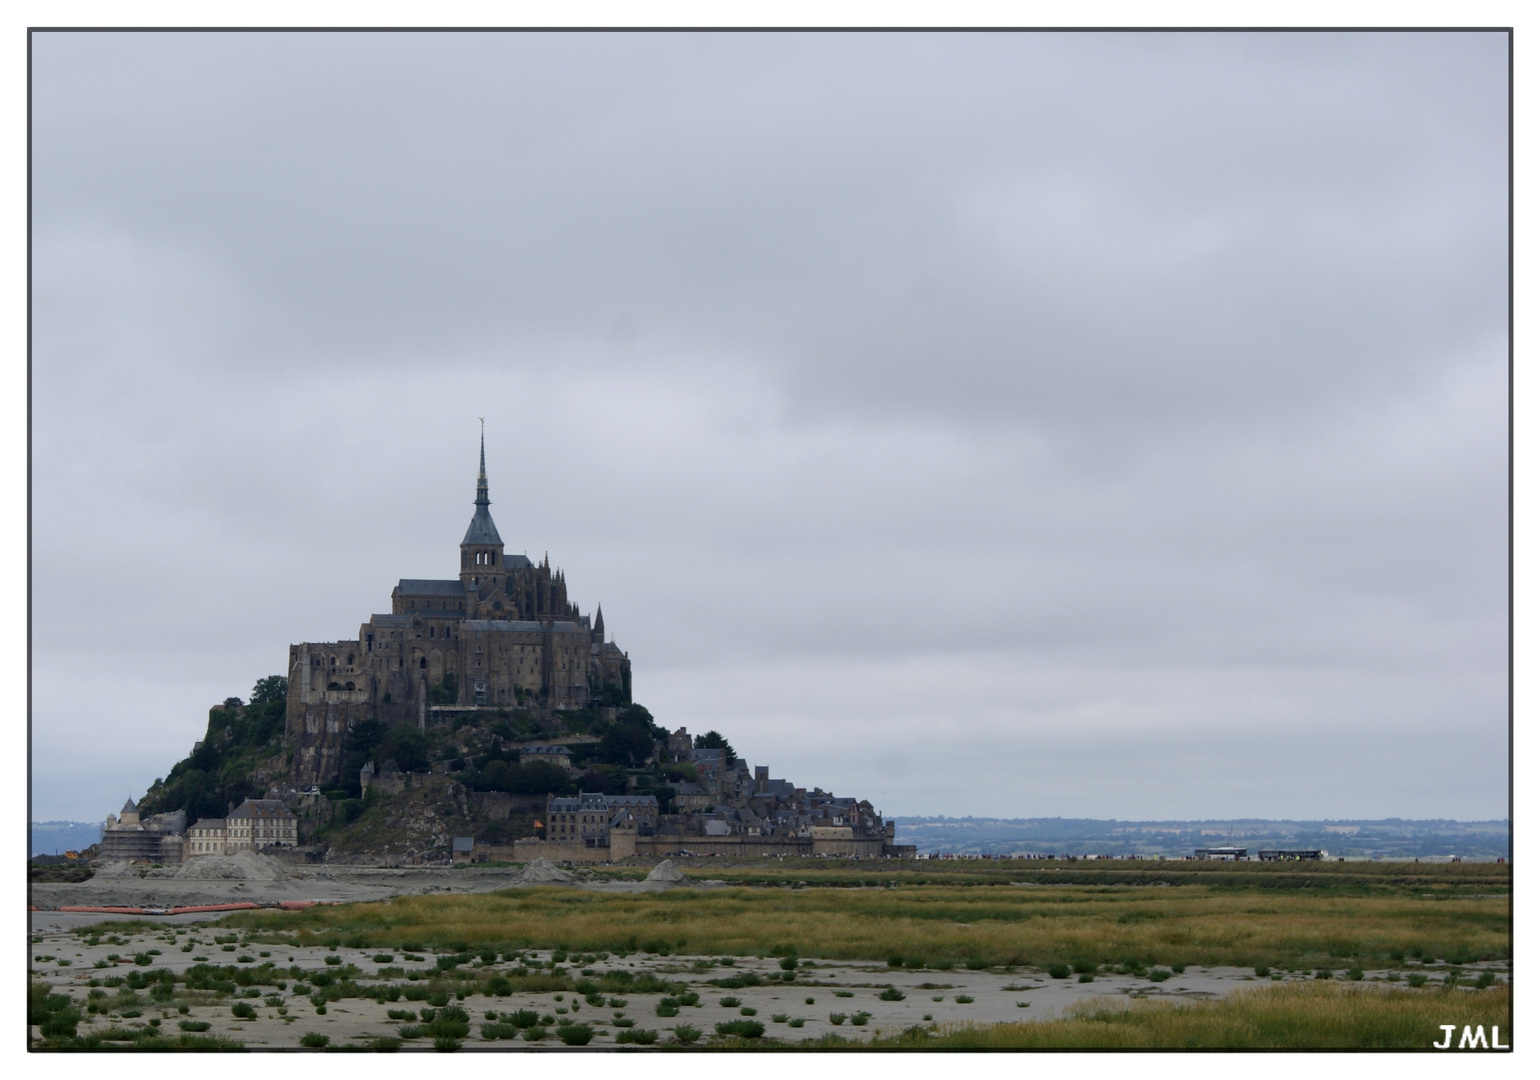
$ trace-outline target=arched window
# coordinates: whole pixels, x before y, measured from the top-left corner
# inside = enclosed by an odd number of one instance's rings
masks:
[[[355,660],[354,654],[349,654],[347,658],[347,664],[350,665],[354,664]]]
[[[428,665],[427,658],[423,657],[420,661],[420,668],[426,669]]]

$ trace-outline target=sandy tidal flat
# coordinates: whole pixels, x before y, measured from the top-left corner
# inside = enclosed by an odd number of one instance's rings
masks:
[[[464,1048],[509,1050],[566,1049],[553,1032],[556,1022],[584,1023],[596,1029],[590,1048],[610,1047],[627,1027],[658,1032],[658,1046],[673,1041],[673,1027],[685,1023],[703,1031],[708,1042],[717,1023],[751,1018],[765,1024],[765,1037],[797,1042],[832,1032],[848,1039],[955,1021],[990,1023],[1059,1017],[1072,1005],[1094,998],[1213,999],[1239,988],[1270,982],[1245,969],[1192,967],[1164,981],[1101,971],[1088,982],[1054,978],[1036,969],[912,971],[865,962],[805,961],[789,984],[776,958],[739,957],[728,967],[721,958],[633,954],[570,958],[556,969],[574,977],[601,978],[610,971],[656,975],[699,995],[699,1004],[682,1006],[677,1017],[657,1016],[663,992],[607,994],[603,1005],[593,1006],[571,991],[493,996],[475,992],[452,1002],[467,1012],[472,1027]],[[411,987],[437,972],[436,954],[287,945],[227,934],[207,925],[167,924],[150,931],[104,938],[92,946],[81,933],[45,931],[32,936],[32,976],[71,996],[82,1012],[81,1036],[161,1020],[160,1031],[176,1036],[182,1022],[208,1022],[207,1034],[227,1037],[253,1048],[294,1048],[306,1033],[322,1034],[336,1046],[398,1036],[405,1021],[390,1018],[387,1012],[432,1008],[426,1001],[347,998],[328,1003],[323,1015],[312,1002],[313,987],[288,975],[292,966],[307,972],[361,968],[358,984]],[[261,986],[257,997],[186,992],[181,982],[171,1002],[140,1001],[129,1008],[140,1016],[85,1013],[91,983],[164,968],[180,975],[196,963],[245,965],[272,962],[286,987]],[[480,1038],[487,1011],[505,1015],[527,1009],[549,1019],[552,1033],[541,1042]],[[553,953],[530,949],[516,961],[468,962],[459,970],[478,978],[552,965]],[[763,985],[723,988],[710,982],[752,972]],[[239,1019],[231,1009],[239,1001],[253,1006],[254,1019]],[[403,1041],[402,1048],[432,1049],[432,1038]],[[116,1001],[121,988],[102,986],[106,1002]],[[901,1001],[882,999],[889,986],[904,995]],[[1311,977],[1303,973],[1279,976],[1288,982]],[[860,1012],[868,1015],[864,1025],[852,1021]]]

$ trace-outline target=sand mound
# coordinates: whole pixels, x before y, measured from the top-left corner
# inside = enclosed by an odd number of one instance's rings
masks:
[[[686,880],[684,873],[676,868],[671,860],[665,859],[649,872],[645,880],[651,882],[677,883]]]
[[[549,860],[543,857],[538,857],[526,865],[518,876],[518,880],[523,883],[544,882],[570,882],[574,880],[574,875],[556,866]]]
[[[140,872],[134,868],[128,860],[115,860],[100,865],[96,868],[94,876],[98,878],[136,878],[140,876]]]
[[[175,876],[180,879],[211,880],[280,881],[288,877],[282,863],[275,857],[244,851],[228,856],[200,856],[189,860],[178,869]]]

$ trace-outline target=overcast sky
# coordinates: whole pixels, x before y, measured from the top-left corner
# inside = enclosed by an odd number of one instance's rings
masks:
[[[716,728],[771,775],[872,799],[883,812],[1092,817],[1503,817],[1507,812],[1507,47],[1501,34],[38,35],[33,38],[33,819],[97,819],[143,791],[202,736],[208,706],[285,667],[289,643],[353,637],[400,577],[453,577],[474,494],[477,418],[485,416],[492,512],[510,552],[550,553],[584,612],[603,602],[607,627],[632,658],[636,696],[667,727]]]

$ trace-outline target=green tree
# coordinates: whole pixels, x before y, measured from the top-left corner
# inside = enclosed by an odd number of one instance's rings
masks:
[[[250,698],[250,703],[254,705],[285,701],[287,696],[288,682],[286,677],[278,675],[273,675],[261,679],[254,685]]]
[[[395,760],[399,769],[405,772],[420,772],[428,769],[429,761],[430,741],[427,734],[410,725],[401,725],[390,730],[380,744],[381,761],[387,758]]]
[[[696,749],[721,749],[724,753],[725,762],[730,768],[736,760],[736,756],[729,742],[715,730],[711,730],[702,735],[696,736],[694,743]]]
[[[436,686],[429,691],[429,702],[433,704],[448,705],[455,704],[458,696],[457,683],[455,674],[451,672],[445,674]]]
[[[508,790],[516,794],[574,794],[575,787],[566,770],[550,762],[537,761],[525,765],[513,766],[508,770]]]
[[[608,765],[597,765],[590,769],[579,777],[577,782],[580,791],[604,794],[625,794],[627,790],[627,778],[618,768]]]
[[[599,760],[605,763],[626,767],[640,767],[653,755],[654,741],[651,723],[629,719],[619,720],[610,726],[601,739],[599,747]]]

